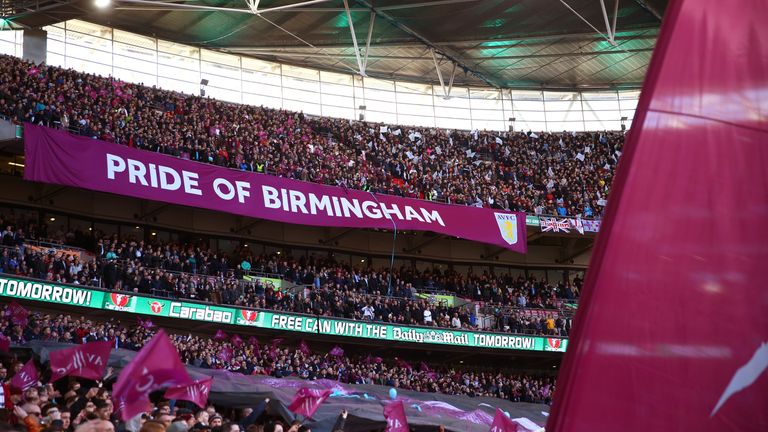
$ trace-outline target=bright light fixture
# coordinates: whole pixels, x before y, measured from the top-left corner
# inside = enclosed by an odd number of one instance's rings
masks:
[[[111,5],[111,0],[94,0],[94,5],[99,8],[105,8]]]

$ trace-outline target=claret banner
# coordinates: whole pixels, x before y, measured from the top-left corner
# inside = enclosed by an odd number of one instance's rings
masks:
[[[26,124],[24,130],[26,164],[24,178],[28,180],[64,185],[187,206],[203,208],[286,223],[322,226],[430,231],[507,248],[522,253],[527,251],[525,213],[515,213],[466,206],[450,205],[310,183],[262,174],[233,170],[68,134],[58,130]]]

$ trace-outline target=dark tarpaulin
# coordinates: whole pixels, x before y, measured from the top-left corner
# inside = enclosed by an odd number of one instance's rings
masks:
[[[357,385],[345,384],[330,380],[307,381],[295,378],[276,378],[262,375],[250,376],[226,371],[186,366],[191,378],[196,379],[210,376],[214,377],[209,399],[212,403],[231,408],[253,407],[260,400],[271,398],[267,411],[290,421],[296,417],[287,408],[297,390],[302,387],[333,389],[332,396],[320,407],[313,417],[311,424],[313,430],[320,432],[330,431],[341,411],[345,408],[349,413],[345,432],[367,431],[383,429],[386,424],[383,415],[383,404],[390,399],[388,387],[373,385]],[[459,432],[484,432],[489,429],[496,407],[508,412],[511,418],[518,419],[527,430],[536,430],[545,423],[549,407],[542,404],[516,403],[496,398],[458,396],[398,390],[398,399],[403,400],[409,425],[416,430],[436,430],[441,424],[448,430]],[[70,347],[70,344],[32,341],[23,346],[30,348],[45,364],[50,351]],[[132,360],[137,352],[121,349],[112,349],[108,365],[119,371]]]

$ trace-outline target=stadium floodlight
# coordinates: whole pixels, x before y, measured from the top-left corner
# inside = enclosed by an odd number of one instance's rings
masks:
[[[102,9],[107,7],[110,6],[111,2],[111,0],[94,0],[94,5],[97,7]]]

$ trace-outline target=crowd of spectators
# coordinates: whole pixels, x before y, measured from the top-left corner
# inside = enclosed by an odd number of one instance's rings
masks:
[[[565,216],[599,217],[606,202],[614,171],[622,150],[624,138],[622,133],[542,133],[465,131],[385,125],[324,117],[314,118],[300,113],[254,106],[230,104],[207,98],[186,95],[61,68],[34,64],[11,56],[0,56],[0,114],[20,123],[26,122],[67,129],[75,133],[119,144],[227,167],[376,192],[469,205]]]
[[[338,264],[330,257],[302,257],[297,259],[284,255],[253,254],[249,248],[241,247],[230,254],[213,251],[206,244],[178,244],[169,242],[120,239],[116,236],[102,236],[97,231],[91,239],[93,260],[84,259],[81,255],[65,248],[33,249],[24,247],[24,228],[35,223],[14,223],[0,214],[0,222],[11,224],[0,233],[4,246],[0,250],[0,272],[59,282],[106,288],[172,298],[179,298],[245,307],[404,324],[436,326],[447,328],[481,329],[489,326],[478,323],[478,310],[475,305],[482,305],[482,313],[495,316],[491,330],[524,334],[568,335],[571,323],[568,311],[563,306],[578,296],[581,280],[553,285],[531,278],[487,274],[476,275],[436,269],[421,271],[411,268],[379,269]],[[252,274],[266,274],[303,288],[296,289],[289,293],[261,280],[244,281],[245,267]],[[418,292],[431,292],[435,290],[472,301],[463,306],[445,305],[430,296],[419,296]],[[89,235],[79,232],[66,234],[67,239],[85,239]]]
[[[546,376],[534,376],[518,373],[508,368],[494,370],[479,365],[460,368],[455,365],[428,365],[424,363],[414,366],[403,359],[374,357],[370,354],[353,355],[313,351],[307,343],[301,342],[296,346],[285,346],[281,339],[260,342],[250,336],[247,341],[237,335],[216,337],[210,335],[168,334],[184,363],[203,368],[221,369],[247,375],[265,375],[278,378],[295,377],[307,380],[329,379],[351,384],[372,384],[414,391],[458,395],[495,397],[515,401],[549,403],[554,389],[554,378]],[[81,316],[32,314],[26,325],[15,324],[5,317],[0,322],[0,329],[14,343],[20,344],[33,340],[79,343],[90,341],[110,341],[120,348],[138,350],[152,338],[157,328],[149,322],[128,325],[115,319],[99,322]],[[11,365],[10,370],[15,370],[19,365]]]

